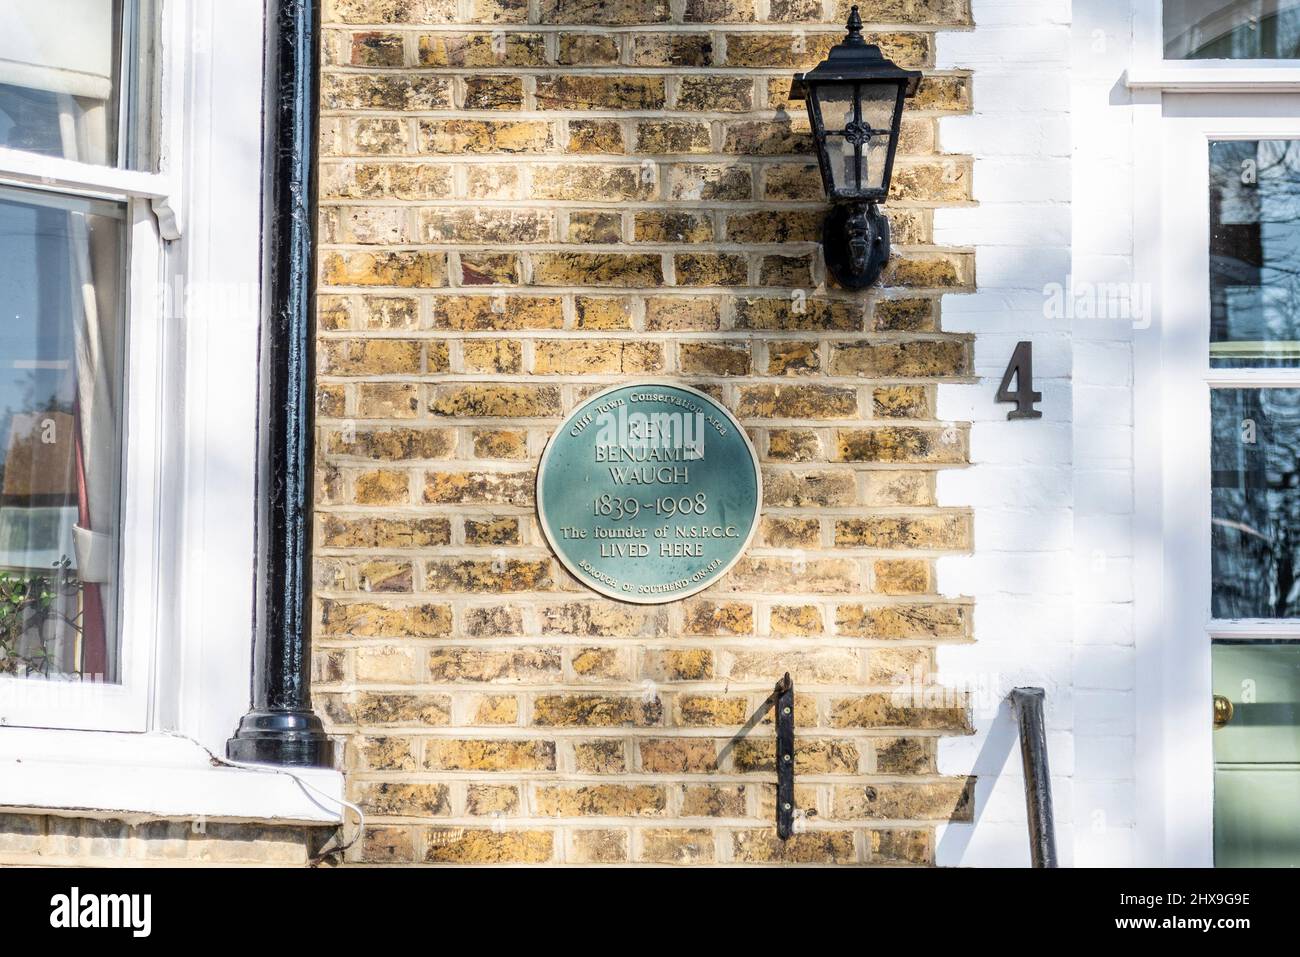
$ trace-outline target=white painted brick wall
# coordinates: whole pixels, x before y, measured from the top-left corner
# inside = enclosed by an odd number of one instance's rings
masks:
[[[940,475],[940,503],[974,508],[974,554],[941,560],[938,581],[944,593],[975,597],[975,645],[940,650],[940,673],[974,689],[976,735],[942,742],[939,767],[944,774],[978,774],[976,821],[943,828],[937,849],[940,865],[1025,866],[1029,858],[1019,745],[1004,694],[1021,685],[1045,686],[1059,856],[1063,866],[1128,865],[1134,856],[1134,751],[1132,322],[1125,318],[1075,319],[1044,314],[1048,284],[1130,282],[1132,275],[1132,120],[1115,90],[1131,54],[1132,0],[1018,0],[974,0],[975,32],[942,37],[939,67],[974,69],[974,115],[942,121],[943,148],[975,156],[974,208],[936,212],[937,241],[976,248],[978,293],[944,300],[944,324],[948,330],[974,332],[977,385],[940,387],[939,417],[971,423],[972,467]],[[1033,341],[1035,388],[1043,393],[1041,421],[1010,421],[993,396],[1017,341]]]

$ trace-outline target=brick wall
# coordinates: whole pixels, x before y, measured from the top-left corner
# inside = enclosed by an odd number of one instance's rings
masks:
[[[939,119],[971,110],[969,73],[934,69],[942,31],[971,27],[967,0],[869,0],[861,4],[868,35],[898,62],[928,74],[907,113],[890,206],[896,250],[881,290],[852,295],[827,282],[817,239],[824,205],[802,105],[785,103],[792,73],[813,66],[842,35],[848,4],[835,0],[333,0],[327,3],[322,113],[316,702],[345,747],[349,789],[369,815],[354,861],[456,863],[932,863],[935,823],[972,815],[970,781],[936,773],[937,739],[970,730],[965,702],[900,692],[932,672],[937,645],[970,641],[971,604],[936,594],[935,559],[971,547],[970,512],[936,505],[937,472],[969,461],[966,425],[936,419],[936,385],[972,376],[972,337],[941,332],[940,297],[974,288],[973,254],[933,243],[934,208],[971,203],[971,158],[942,151]],[[540,537],[533,507],[535,468],[551,428],[587,393],[642,376],[685,382],[720,398],[746,425],[764,464],[762,528],[747,555],[719,585],[686,601],[644,608],[597,598],[568,577]],[[796,680],[798,834],[784,845],[774,832],[771,716],[741,732],[786,669]]]
[[[34,866],[89,865],[175,866],[208,864],[250,866],[304,866],[334,839],[336,828],[189,820],[126,820],[111,817],[93,818],[32,813],[4,813],[0,815],[0,865]]]

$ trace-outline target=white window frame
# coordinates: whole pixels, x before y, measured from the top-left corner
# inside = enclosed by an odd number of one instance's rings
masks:
[[[1300,139],[1300,94],[1260,96],[1256,93],[1197,94],[1163,96],[1138,108],[1135,222],[1135,271],[1139,281],[1152,283],[1155,319],[1150,331],[1136,336],[1135,376],[1136,552],[1135,608],[1138,633],[1136,762],[1140,861],[1154,866],[1213,867],[1213,759],[1211,641],[1220,637],[1268,640],[1300,634],[1298,622],[1213,620],[1211,614],[1210,387],[1300,387],[1300,369],[1210,369],[1209,364],[1209,230],[1208,151],[1211,140]]]
[[[329,769],[294,769],[293,773],[319,791],[315,796],[284,774],[213,766],[207,751],[219,755],[249,706],[254,596],[257,401],[262,171],[260,155],[264,10],[262,0],[162,0],[159,168],[156,173],[103,168],[0,149],[0,181],[50,184],[130,203],[131,262],[122,530],[122,686],[17,679],[28,697],[0,726],[0,807],[185,817],[197,815],[322,823],[339,821],[342,775]],[[50,705],[66,708],[72,720],[51,719]]]
[[[1133,62],[1126,79],[1129,88],[1186,92],[1229,92],[1239,90],[1263,92],[1290,92],[1300,90],[1300,59],[1273,59],[1165,60],[1162,12],[1164,0],[1135,0],[1133,28],[1134,48]]]

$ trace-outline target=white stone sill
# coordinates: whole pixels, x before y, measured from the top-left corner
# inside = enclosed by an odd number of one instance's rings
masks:
[[[343,798],[343,776],[336,770],[293,768],[292,773],[328,798],[312,792],[283,772],[215,766],[200,745],[183,738],[156,732],[142,734],[0,727],[0,809],[46,813],[120,817],[129,820],[202,818],[215,821],[255,821],[279,824],[338,824],[341,820],[340,806],[330,800]]]
[[[1125,77],[1125,84],[1130,89],[1155,89],[1173,93],[1184,92],[1300,92],[1300,68],[1292,67],[1260,66],[1243,67],[1231,65],[1233,61],[1204,61],[1227,64],[1219,66],[1164,65],[1129,69]]]

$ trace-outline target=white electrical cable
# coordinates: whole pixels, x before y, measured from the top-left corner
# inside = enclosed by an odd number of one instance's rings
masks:
[[[218,756],[200,741],[184,733],[168,730],[161,733],[188,741],[202,749],[215,764],[252,771],[285,775],[291,778],[301,787],[340,807],[342,811],[351,810],[357,815],[357,827],[351,839],[339,847],[316,855],[312,861],[318,861],[328,854],[342,854],[359,840],[364,831],[365,817],[363,810],[357,805],[343,798],[336,797],[321,790],[291,771],[274,765],[248,763]],[[342,825],[346,827],[346,813],[342,814]]]

